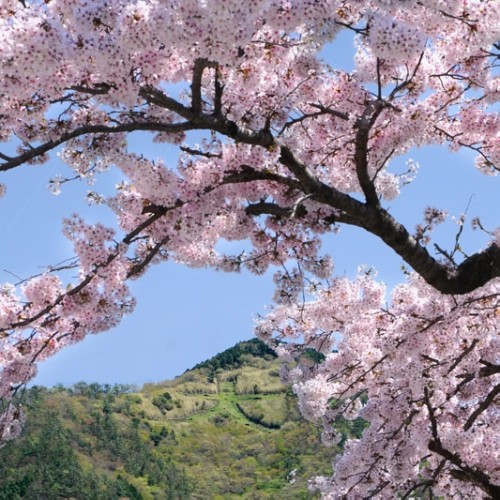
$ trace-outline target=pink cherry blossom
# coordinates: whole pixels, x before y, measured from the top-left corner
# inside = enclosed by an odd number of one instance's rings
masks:
[[[322,426],[325,444],[344,442],[335,425],[338,419],[364,418],[369,424],[360,439],[348,439],[333,465],[333,476],[311,480],[325,498],[436,496],[497,497],[500,489],[498,409],[499,377],[498,339],[500,256],[499,228],[484,228],[477,217],[473,226],[488,233],[491,242],[466,258],[456,249],[432,251],[433,231],[447,216],[435,199],[414,231],[395,219],[387,202],[405,194],[404,188],[417,174],[416,162],[408,161],[406,174],[396,174],[392,163],[415,147],[438,146],[475,153],[471,166],[490,176],[500,170],[499,77],[500,3],[496,0],[423,0],[416,2],[389,0],[212,0],[157,1],[153,0],[4,0],[0,6],[0,141],[9,145],[0,154],[0,173],[29,164],[44,164],[56,155],[74,172],[51,181],[55,194],[74,176],[93,182],[103,171],[118,169],[123,179],[110,196],[92,192],[91,199],[107,206],[117,219],[112,228],[69,213],[62,226],[74,249],[72,280],[57,265],[21,283],[0,285],[0,442],[18,435],[24,418],[16,406],[20,389],[35,376],[37,363],[85,337],[112,328],[135,307],[127,284],[164,260],[230,272],[246,269],[259,275],[276,266],[274,308],[256,324],[256,333],[291,364],[282,368],[283,379],[294,387],[303,415]],[[325,236],[336,234],[346,224],[372,233],[403,259],[412,272],[389,294],[367,269],[354,280],[335,276],[335,255],[325,254]],[[335,58],[324,62],[322,50],[343,30],[354,34],[354,71],[335,68]],[[129,133],[150,133],[151,140],[179,150],[178,160],[134,152],[128,143]],[[217,245],[222,240],[247,242],[247,253],[221,254]],[[458,237],[464,228],[464,217],[457,218]],[[196,145],[189,138],[193,130],[201,137]]]

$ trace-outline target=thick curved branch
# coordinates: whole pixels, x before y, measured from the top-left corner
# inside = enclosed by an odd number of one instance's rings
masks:
[[[195,125],[189,122],[169,124],[148,122],[150,123],[134,123],[122,124],[110,127],[103,125],[89,125],[78,128],[70,132],[61,134],[57,139],[51,140],[30,149],[24,153],[15,157],[9,157],[5,155],[0,156],[5,161],[0,164],[0,171],[7,171],[39,157],[61,145],[71,140],[84,135],[91,134],[102,134],[117,133],[139,131],[151,131],[177,133],[195,129]]]
[[[366,204],[320,181],[305,164],[300,161],[289,148],[281,143],[267,130],[257,132],[246,130],[224,117],[195,112],[153,88],[143,88],[141,92],[148,102],[163,106],[177,113],[186,120],[194,122],[198,128],[206,128],[227,136],[238,142],[266,147],[280,147],[279,161],[294,175],[301,191],[315,201],[325,204],[346,216],[344,222],[363,228],[381,239],[434,288],[446,294],[463,294],[468,293],[484,285],[493,278],[500,276],[500,248],[495,245],[471,256],[453,270],[431,256],[426,248],[420,245],[418,241],[380,205],[372,180],[368,178],[366,157],[359,159],[360,163],[357,167],[359,179],[367,199]],[[370,128],[387,103],[382,103],[366,112],[366,123],[361,123],[361,127]],[[359,141],[367,140],[365,136],[358,137]],[[255,172],[251,175],[260,175]]]
[[[500,276],[500,247],[493,245],[482,251],[470,256],[454,269],[450,268],[432,257],[425,247],[421,246],[408,232],[405,227],[400,224],[384,208],[374,209],[365,206],[364,219],[360,225],[373,234],[379,237],[390,247],[395,251],[428,283],[436,289],[446,294],[463,294],[468,293],[486,284],[492,279]]]
[[[153,104],[164,108],[174,112],[192,124],[194,129],[202,129],[215,131],[232,139],[237,142],[260,146],[268,148],[274,145],[274,138],[268,129],[256,132],[239,126],[233,121],[221,116],[216,112],[212,114],[208,114],[195,110],[191,107],[186,107],[181,103],[165,94],[160,90],[154,87],[148,86],[143,86],[138,94],[145,99],[149,104]]]
[[[348,195],[328,186],[317,179],[293,154],[288,148],[281,146],[281,162],[285,165],[294,173],[301,183],[303,189],[306,194],[312,193],[314,200],[346,213],[349,217],[349,224],[363,228],[381,239],[410,265],[424,280],[436,289],[445,294],[463,294],[468,293],[486,284],[492,279],[500,276],[500,247],[493,245],[482,251],[470,256],[458,266],[454,270],[433,258],[425,247],[421,246],[415,238],[383,208],[362,203]]]
[[[245,212],[249,215],[259,216],[260,215],[271,215],[279,217],[288,218],[292,215],[292,208],[287,208],[281,207],[275,203],[265,202],[258,202],[260,203],[250,204],[245,208]]]
[[[3,157],[5,161],[0,164],[0,171],[8,170],[37,157],[74,138],[87,134],[130,132],[138,130],[147,131],[180,132],[197,129],[210,130],[230,138],[238,142],[267,148],[279,148],[280,155],[278,161],[290,171],[291,176],[260,172],[254,169],[244,169],[238,172],[230,173],[224,178],[223,183],[248,182],[262,180],[275,181],[295,189],[314,201],[327,205],[341,216],[335,220],[363,228],[381,239],[434,288],[446,294],[466,294],[482,286],[492,279],[500,276],[500,248],[495,245],[471,256],[454,269],[438,261],[399,223],[380,205],[373,182],[368,173],[368,139],[369,131],[384,108],[391,105],[384,101],[376,101],[368,105],[357,124],[355,158],[357,175],[366,199],[366,204],[324,183],[285,145],[275,138],[268,128],[257,131],[247,129],[222,115],[219,110],[209,114],[200,109],[196,92],[191,107],[187,107],[154,87],[144,85],[138,93],[148,104],[159,106],[174,112],[187,121],[173,124],[155,123],[138,123],[122,124],[111,127],[101,125],[85,126],[61,135],[58,139],[49,141],[14,158]],[[193,87],[201,87],[201,76],[204,68],[211,67],[211,63],[200,59],[195,66],[193,78]]]

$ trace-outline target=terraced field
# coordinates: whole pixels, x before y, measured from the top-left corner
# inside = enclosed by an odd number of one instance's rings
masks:
[[[338,450],[325,448],[320,443],[317,427],[302,420],[296,408],[295,396],[279,380],[279,363],[262,345],[253,341],[240,344],[174,379],[157,384],[148,384],[139,390],[130,387],[80,383],[70,388],[34,388],[27,392],[24,403],[28,416],[25,435],[0,450],[0,499],[39,498],[114,499],[124,498],[137,499],[304,499],[316,497],[306,486],[311,476],[331,474],[331,460]],[[347,435],[353,431],[346,427],[344,431]]]

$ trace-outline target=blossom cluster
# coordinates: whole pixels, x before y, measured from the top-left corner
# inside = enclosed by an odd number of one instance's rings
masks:
[[[481,496],[481,490],[474,483],[465,484],[448,473],[457,463],[443,463],[443,457],[429,452],[430,443],[436,441],[473,470],[479,470],[488,475],[493,483],[500,481],[499,460],[499,424],[497,412],[483,403],[494,396],[499,380],[498,371],[488,371],[487,366],[498,366],[498,319],[500,312],[500,283],[497,279],[483,289],[461,298],[441,296],[416,276],[393,291],[389,307],[385,306],[385,288],[365,273],[353,281],[337,279],[313,293],[309,302],[276,306],[268,316],[260,320],[257,326],[257,335],[272,345],[279,343],[278,353],[298,360],[298,365],[283,374],[298,396],[302,415],[323,426],[323,442],[330,445],[342,438],[335,429],[337,420],[361,417],[370,423],[360,440],[350,439],[334,464],[333,478],[322,478],[314,484],[329,498],[365,498],[381,487],[381,499],[405,494],[417,485],[431,479],[434,494],[449,497],[458,492],[474,497]],[[323,360],[313,364],[301,360],[297,343],[322,354]]]
[[[382,16],[378,15],[371,19],[367,42],[375,57],[388,61],[410,61],[418,54],[424,50],[425,44],[425,37],[422,33],[418,25],[411,25],[399,22],[391,16]]]
[[[56,268],[17,285],[0,286],[0,441],[18,434],[22,416],[11,402],[21,387],[35,376],[37,363],[68,345],[115,326],[135,306],[126,283],[164,260],[234,272],[246,269],[260,275],[275,265],[276,307],[257,327],[257,333],[286,358],[300,361],[282,374],[295,388],[304,416],[323,423],[325,444],[339,441],[335,419],[362,417],[370,423],[360,441],[348,441],[331,478],[318,478],[315,483],[327,498],[404,494],[431,485],[436,495],[452,496],[457,491],[477,497],[481,480],[463,482],[452,471],[461,464],[442,461],[447,452],[459,459],[469,478],[480,471],[493,483],[498,480],[498,428],[487,402],[495,396],[498,373],[498,279],[457,298],[439,293],[416,275],[393,291],[389,307],[385,305],[385,288],[366,273],[354,281],[332,277],[334,259],[322,253],[324,234],[333,233],[344,223],[366,228],[369,222],[359,215],[400,195],[414,175],[395,175],[390,162],[417,146],[446,145],[453,151],[467,148],[476,154],[475,166],[488,175],[498,174],[500,161],[499,79],[497,75],[500,5],[497,0],[422,0],[416,3],[391,0],[187,0],[179,1],[133,0],[5,0],[0,4],[0,142],[11,141],[17,153],[0,153],[0,173],[25,163],[44,163],[54,151],[79,178],[91,179],[107,169],[117,168],[123,178],[112,196],[94,195],[116,214],[116,227],[87,223],[77,215],[64,220],[64,232],[75,247],[77,278],[67,283]],[[354,33],[356,53],[353,72],[335,68],[335,60],[324,62],[322,51],[342,28]],[[131,151],[126,134],[137,131],[149,132],[154,140],[179,149],[178,163]],[[411,243],[426,245],[433,227],[444,219],[444,211],[429,208]],[[249,251],[235,255],[218,252],[219,240],[248,241]],[[205,135],[194,147],[187,139],[193,129]],[[61,188],[64,178],[52,182],[55,193]],[[312,363],[306,353],[317,352],[319,361]],[[493,245],[499,245],[499,230],[493,230]]]

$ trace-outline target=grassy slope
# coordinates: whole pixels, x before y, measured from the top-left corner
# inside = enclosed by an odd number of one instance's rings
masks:
[[[266,352],[256,352],[254,341],[246,348],[244,344],[236,345],[237,353],[207,362],[171,381],[146,385],[139,392],[113,395],[111,391],[89,390],[89,386],[83,385],[76,390],[42,391],[41,397],[30,395],[32,407],[25,437],[0,450],[0,498],[28,498],[32,495],[54,498],[66,497],[89,498],[100,488],[100,498],[197,498],[202,499],[257,498],[312,498],[307,491],[307,479],[316,474],[329,474],[335,450],[321,447],[316,427],[303,421],[297,413],[295,397],[279,382],[279,362]],[[51,433],[59,421],[60,442],[53,455],[66,457],[63,465],[56,465],[59,472],[39,479],[36,472],[43,466],[37,461],[55,460],[37,446],[44,443],[41,434]],[[64,470],[72,471],[73,477],[62,492],[56,487],[65,480]],[[33,480],[43,483],[38,490],[32,488]],[[295,481],[290,482],[290,472],[296,470]],[[79,480],[78,491],[69,491]],[[49,443],[57,442],[49,436]]]

